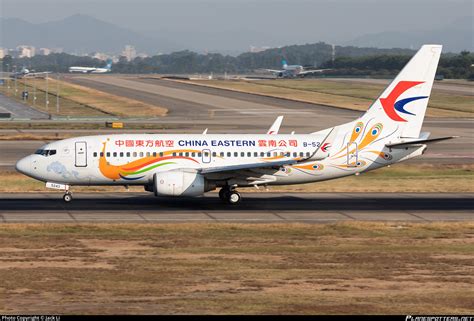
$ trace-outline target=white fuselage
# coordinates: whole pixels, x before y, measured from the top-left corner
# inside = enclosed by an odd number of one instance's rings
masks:
[[[74,73],[105,73],[110,72],[110,69],[106,68],[85,67],[84,67],[70,67],[69,70],[69,72]]]
[[[73,138],[50,143],[34,154],[19,161],[16,167],[19,171],[38,180],[71,185],[144,185],[151,184],[155,173],[179,170],[199,172],[206,169],[229,167],[250,164],[269,163],[278,160],[298,160],[297,164],[241,171],[243,175],[229,175],[224,171],[205,175],[207,180],[215,181],[217,187],[222,182],[238,186],[296,184],[326,180],[346,176],[391,164],[415,152],[413,149],[393,151],[390,155],[383,143],[366,150],[353,151],[352,146],[345,147],[347,137],[340,135],[334,143],[334,155],[321,160],[310,159],[327,134],[322,132],[308,135],[209,135],[135,134],[91,136]],[[386,157],[379,154],[386,150]]]

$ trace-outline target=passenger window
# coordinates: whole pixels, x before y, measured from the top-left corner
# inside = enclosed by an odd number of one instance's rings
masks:
[[[159,153],[160,157],[163,157],[164,153],[162,152]]]
[[[215,157],[217,156],[217,153],[216,152],[212,152],[212,156]]]
[[[202,152],[199,152],[198,155],[198,157],[202,157]]]
[[[110,157],[110,152],[107,152],[106,155],[108,157]]]
[[[172,156],[176,156],[176,152],[174,152],[173,151]]]
[[[157,155],[157,153],[155,152],[153,152],[153,157],[156,157]]]
[[[97,157],[97,152],[94,152],[93,155],[94,158]]]
[[[245,152],[241,152],[241,156],[240,154],[241,157],[245,157]]]
[[[224,152],[220,152],[220,157],[224,157],[225,153],[224,155]]]
[[[141,157],[145,156],[144,155],[144,152],[140,152],[139,155]]]
[[[100,152],[100,157],[103,157],[104,155],[104,153],[102,152]]]
[[[113,152],[113,157],[117,157],[117,152]]]
[[[258,157],[258,152],[254,152],[254,157]]]
[[[127,152],[126,155],[126,157],[130,158],[129,157],[131,156],[130,152]]]
[[[264,151],[263,153],[262,151],[260,154],[260,157],[264,157],[265,155]]]
[[[269,152],[267,152],[267,157],[271,157],[271,153]]]
[[[124,157],[124,153],[122,152],[120,152],[120,157]]]
[[[275,157],[279,156],[278,155],[278,152],[274,152],[273,155]]]
[[[247,157],[251,157],[251,152],[247,152]]]
[[[185,155],[187,157],[189,157],[189,152],[186,152]]]
[[[151,155],[150,151],[149,153],[148,151],[146,154],[147,157],[150,157]]]
[[[179,156],[183,156],[183,153],[181,152],[180,151]]]
[[[133,152],[133,157],[136,158],[137,156],[137,152]]]
[[[297,152],[293,152],[293,157],[297,157]]]
[[[234,152],[234,157],[238,157],[238,152]]]
[[[209,157],[209,152],[205,152],[204,155],[205,157]]]
[[[306,155],[308,157],[310,157],[310,152],[307,152]]]
[[[227,157],[231,157],[231,152],[227,152]]]
[[[191,156],[194,157],[196,156],[196,153],[194,152],[192,152]]]
[[[303,151],[302,153],[301,151],[299,154],[300,157],[303,157],[304,155]]]

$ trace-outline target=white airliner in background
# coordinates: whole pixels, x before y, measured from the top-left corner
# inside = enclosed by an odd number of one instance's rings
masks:
[[[297,184],[321,181],[357,174],[407,160],[423,154],[429,143],[455,137],[429,138],[430,133],[420,132],[428,102],[442,48],[440,45],[424,45],[365,113],[354,121],[309,134],[278,135],[281,116],[266,134],[217,135],[204,133],[199,135],[155,134],[130,134],[90,136],[67,139],[47,144],[33,154],[20,160],[16,165],[18,171],[46,183],[47,187],[65,190],[64,199],[67,203],[72,200],[70,185],[140,185],[157,196],[198,196],[217,188],[221,199],[231,204],[237,203],[242,199],[236,189],[240,187]]]
[[[52,73],[48,71],[44,72],[37,72],[31,71],[25,67],[24,67],[18,72],[13,73],[9,76],[12,78],[16,78],[19,79],[27,77],[47,77],[45,76],[49,74]]]
[[[108,59],[107,64],[104,68],[88,67],[80,67],[74,66],[69,68],[69,72],[72,73],[107,73],[111,71],[112,63],[112,61]]]
[[[320,73],[330,69],[321,69],[305,70],[304,66],[298,65],[288,65],[286,61],[287,60],[282,60],[282,69],[280,70],[266,69],[265,70],[272,73],[278,78],[290,78],[303,77],[309,74]]]

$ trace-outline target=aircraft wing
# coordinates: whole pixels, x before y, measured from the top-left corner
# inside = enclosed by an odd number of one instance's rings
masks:
[[[26,77],[33,77],[44,76],[48,74],[51,74],[51,72],[31,72],[23,76]]]
[[[230,172],[244,170],[249,170],[261,168],[281,167],[281,166],[294,164],[299,161],[292,159],[288,159],[286,160],[280,160],[276,161],[264,162],[246,164],[242,164],[225,166],[209,168],[205,168],[200,171],[201,174],[206,174],[224,172]]]
[[[321,73],[328,70],[332,70],[330,69],[316,69],[312,70],[304,70],[298,73],[298,75],[304,75],[308,74]]]
[[[268,72],[277,73],[277,74],[285,71],[283,70],[278,70],[266,69],[262,69]]]

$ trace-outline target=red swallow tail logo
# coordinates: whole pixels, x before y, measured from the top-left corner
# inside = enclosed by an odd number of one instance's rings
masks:
[[[428,96],[423,96],[411,97],[407,98],[397,101],[398,97],[406,91],[411,88],[417,85],[424,83],[419,81],[400,81],[386,98],[379,98],[385,112],[392,120],[402,122],[406,122],[407,120],[398,115],[397,111],[405,114],[412,115],[416,115],[404,109],[404,106],[410,102],[415,100],[428,98]]]
[[[329,143],[325,143],[321,146],[321,150],[324,152],[327,152],[328,150],[331,146],[331,144]]]

